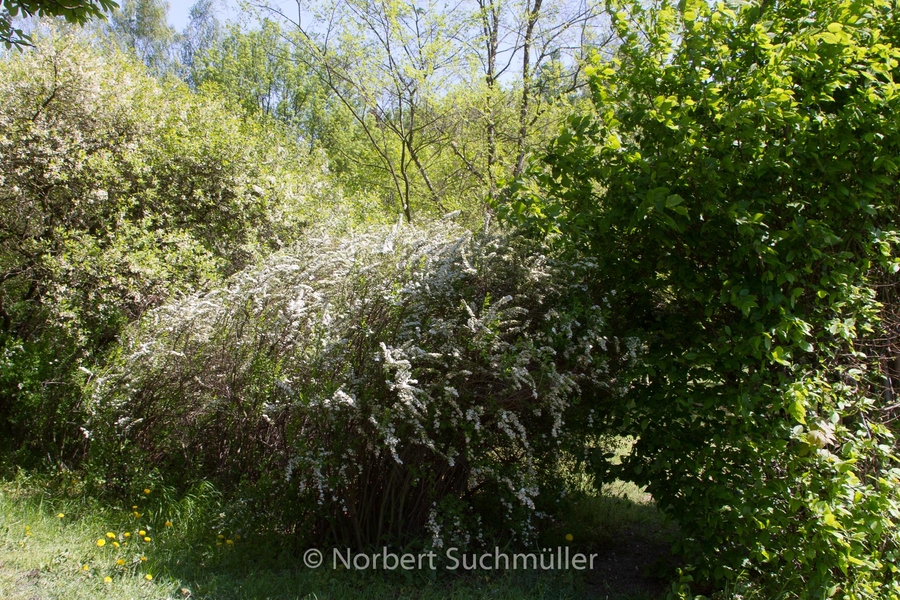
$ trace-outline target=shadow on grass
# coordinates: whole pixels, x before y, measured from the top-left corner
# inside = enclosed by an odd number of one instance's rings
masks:
[[[582,552],[598,553],[595,568],[584,578],[589,597],[616,600],[655,600],[664,596],[680,562],[671,552],[672,544],[679,534],[677,525],[666,521],[658,511],[651,497],[633,484],[618,481],[603,486],[602,493],[597,495],[584,495],[573,503],[558,531],[567,528],[572,534],[575,547]]]
[[[303,553],[290,536],[264,531],[262,526],[239,533],[223,524],[214,494],[197,493],[174,500],[157,488],[119,505],[98,501],[69,476],[65,485],[37,481],[0,483],[0,595],[10,598],[198,598],[223,600],[302,599],[484,599],[517,600],[601,598],[611,600],[657,600],[663,593],[666,580],[655,577],[671,564],[669,536],[676,530],[664,524],[648,497],[629,487],[605,489],[603,496],[586,496],[572,503],[560,525],[544,535],[542,546],[571,546],[572,552],[597,553],[594,571],[450,571],[440,565],[436,571],[353,571],[334,569],[327,551],[325,565],[313,570],[303,565]],[[122,546],[96,544],[110,532]],[[145,531],[151,542],[143,542],[139,531]]]

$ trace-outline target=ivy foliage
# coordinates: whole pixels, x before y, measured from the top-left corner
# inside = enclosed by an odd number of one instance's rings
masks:
[[[900,36],[896,3],[885,1],[810,0],[711,4],[689,0],[650,11],[633,4],[613,6],[613,21],[622,44],[613,62],[594,61],[591,70],[594,113],[574,116],[503,210],[508,220],[599,262],[595,283],[609,293],[611,334],[643,341],[636,364],[621,367],[632,381],[623,395],[603,404],[607,424],[639,437],[633,453],[615,473],[647,485],[661,507],[681,524],[686,537],[682,549],[697,567],[692,576],[709,584],[741,581],[771,598],[894,598],[900,593],[898,535],[900,474],[892,425],[897,411],[882,367],[898,353],[897,347],[873,342],[892,326],[889,288],[896,286],[898,268],[898,167],[900,163]]]

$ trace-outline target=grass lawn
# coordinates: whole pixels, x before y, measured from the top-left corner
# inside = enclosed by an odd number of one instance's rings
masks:
[[[242,599],[462,599],[481,598],[518,600],[599,598],[613,600],[658,600],[665,590],[665,565],[671,565],[667,537],[674,530],[662,522],[649,497],[633,486],[618,483],[605,488],[603,496],[587,497],[574,504],[564,523],[546,536],[545,545],[570,546],[573,552],[598,553],[594,571],[446,571],[350,571],[331,568],[330,561],[316,570],[303,567],[302,552],[291,548],[290,536],[241,530],[227,525],[209,489],[172,499],[162,487],[139,492],[124,506],[107,505],[91,497],[71,475],[47,479],[20,477],[0,484],[0,599],[19,600],[51,598],[65,600],[106,598],[139,599],[177,598]]]

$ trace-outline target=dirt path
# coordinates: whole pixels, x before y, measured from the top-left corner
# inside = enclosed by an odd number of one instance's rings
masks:
[[[664,597],[669,578],[678,561],[671,553],[670,535],[674,530],[657,523],[643,523],[629,526],[606,547],[598,549],[598,561],[588,580],[591,597],[606,600],[655,600]]]

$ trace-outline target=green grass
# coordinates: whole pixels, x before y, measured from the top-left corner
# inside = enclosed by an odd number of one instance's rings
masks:
[[[69,475],[48,480],[21,476],[0,484],[0,597],[12,600],[51,598],[70,600],[103,598],[156,599],[161,598],[256,599],[479,599],[521,600],[602,598],[612,600],[657,600],[658,596],[602,579],[615,577],[615,541],[645,529],[652,538],[662,524],[650,500],[636,488],[622,484],[607,489],[604,496],[588,497],[573,503],[562,524],[547,535],[551,543],[572,533],[574,549],[606,556],[603,570],[594,573],[521,571],[452,573],[445,570],[404,572],[355,572],[322,567],[314,570],[303,567],[300,553],[292,549],[290,536],[241,530],[228,525],[228,517],[218,508],[216,492],[205,487],[175,499],[163,486],[136,492],[120,506],[101,502],[85,491],[80,481]],[[145,531],[151,542],[142,541],[139,532]]]

